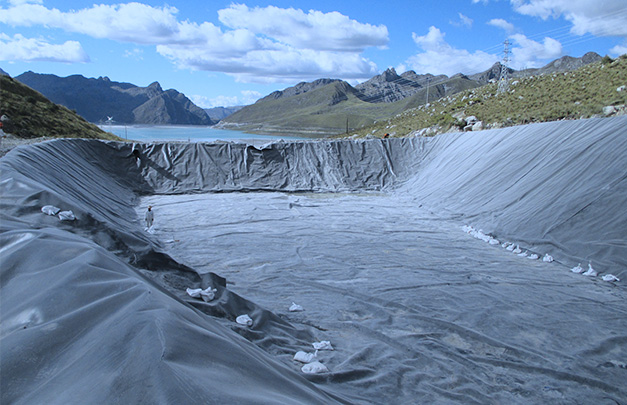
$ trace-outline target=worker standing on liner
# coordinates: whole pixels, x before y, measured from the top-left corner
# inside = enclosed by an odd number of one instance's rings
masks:
[[[145,215],[145,219],[147,228],[148,228],[152,227],[154,220],[154,213],[152,210],[152,206],[149,205]]]

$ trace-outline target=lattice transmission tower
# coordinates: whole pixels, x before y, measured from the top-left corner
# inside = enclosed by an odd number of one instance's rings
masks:
[[[497,92],[498,94],[503,93],[507,91],[509,86],[509,74],[508,70],[509,54],[510,50],[509,49],[510,42],[507,38],[504,42],[503,60],[501,64],[501,68],[500,75]]]

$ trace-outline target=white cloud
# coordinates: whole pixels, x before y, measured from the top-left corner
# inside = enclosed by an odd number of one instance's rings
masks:
[[[458,73],[470,74],[486,70],[492,66],[499,59],[496,55],[492,55],[481,51],[476,51],[472,53],[466,50],[454,48],[444,40],[444,35],[437,27],[431,26],[427,34],[423,36],[419,36],[413,32],[413,37],[414,41],[423,51],[411,57],[402,65],[403,69],[411,69],[419,73],[445,74],[449,76]]]
[[[229,28],[236,29],[244,29],[276,40],[293,47],[320,50],[348,52],[362,52],[366,47],[385,46],[388,42],[388,34],[387,27],[361,23],[337,12],[323,13],[312,9],[307,13],[299,9],[290,8],[284,9],[273,6],[251,8],[242,4],[233,4],[228,8],[218,11],[220,21]]]
[[[515,29],[514,25],[510,23],[503,19],[492,19],[486,24],[491,25],[500,28],[507,32],[509,34],[514,33]]]
[[[355,78],[371,77],[377,73],[377,68],[375,64],[355,53],[343,53],[298,49],[287,47],[280,49],[253,50],[240,55],[223,55],[219,58],[209,50],[197,47],[186,47],[158,46],[156,51],[170,59],[182,68],[189,68],[197,70],[225,72],[240,82],[271,83],[290,81],[300,81],[323,77],[344,78],[348,79]]]
[[[611,49],[610,50],[610,54],[617,56],[627,54],[627,45],[617,45]]]
[[[12,37],[0,33],[0,60],[11,61],[46,61],[70,63],[83,63],[91,61],[88,56],[79,43],[75,41],[67,41],[62,44],[51,44],[40,38],[26,38],[19,34]]]
[[[258,100],[264,96],[260,93],[261,92],[249,90],[247,91],[242,91],[242,96],[240,105],[247,105],[255,103]]]
[[[262,94],[256,91],[246,90],[241,92],[241,96],[220,96],[213,98],[209,98],[205,96],[195,95],[190,96],[190,99],[197,105],[202,108],[227,107],[231,106],[248,105],[252,104],[262,97]]]
[[[237,105],[238,100],[238,96],[219,96],[215,98],[210,98],[205,96],[197,95],[190,95],[189,97],[192,102],[198,106],[206,109],[210,108],[219,107],[232,106]]]
[[[38,4],[15,1],[15,6],[0,10],[3,20],[14,26],[42,26],[117,41],[157,46],[157,52],[184,68],[223,72],[233,75],[240,81],[269,82],[290,79],[310,79],[325,76],[348,79],[368,78],[377,73],[376,65],[360,55],[368,47],[384,47],[388,41],[387,27],[360,23],[337,12],[324,13],[312,10],[306,13],[297,9],[283,9],[272,6],[261,8],[235,4],[218,12],[219,18],[226,30],[208,22],[177,21],[177,8],[167,6],[154,7],[136,2],[112,5],[94,5],[90,8],[65,12]]]
[[[468,17],[461,13],[458,13],[459,19],[459,21],[450,21],[450,24],[454,25],[459,27],[464,26],[468,28],[471,28],[474,21],[474,20]]]
[[[17,5],[32,3],[35,4],[43,4],[43,0],[8,0],[9,4],[16,6]]]
[[[175,16],[177,9],[172,7],[155,8],[139,3],[126,3],[128,4],[106,5],[102,4],[75,11],[63,12],[57,9],[49,9],[40,4],[20,4],[7,9],[1,9],[4,21],[13,26],[29,26],[40,25],[52,28],[58,28],[66,31],[88,35],[97,38],[107,38],[112,40],[145,44],[155,44],[164,41],[176,41],[180,32],[179,24]]]
[[[562,16],[573,24],[571,32],[578,35],[589,33],[596,36],[616,36],[627,37],[627,8],[624,0],[606,0],[602,1],[594,0],[510,0],[516,11],[522,14],[546,19],[550,17],[557,18]]]
[[[125,50],[123,57],[124,55],[124,57],[136,60],[143,60],[143,50],[142,50],[138,48],[135,48],[131,50]]]
[[[542,43],[532,40],[521,34],[516,34],[509,37],[513,42],[515,46],[511,49],[512,55],[510,67],[519,70],[525,68],[535,68],[543,66],[548,62],[563,55],[563,51],[561,43],[553,38],[545,37]]]

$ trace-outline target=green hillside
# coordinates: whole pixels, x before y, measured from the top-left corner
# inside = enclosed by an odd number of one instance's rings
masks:
[[[432,86],[428,89],[422,89],[412,96],[390,103],[374,103],[364,99],[360,92],[346,82],[337,80],[296,95],[283,96],[276,98],[269,96],[252,105],[247,106],[224,119],[219,126],[228,129],[234,129],[262,133],[283,133],[287,135],[322,136],[345,134],[348,126],[349,132],[372,125],[378,120],[386,119],[414,107],[425,103],[428,91],[429,100],[436,100],[442,96],[478,86],[476,82],[463,75],[459,75]]]
[[[87,138],[117,140],[121,139],[88,122],[74,112],[62,106],[53,103],[41,94],[6,75],[0,75],[0,116],[4,116],[9,119],[3,123],[5,132],[23,138],[54,137]]]
[[[493,128],[565,119],[575,119],[606,115],[603,110],[607,105],[616,107],[610,114],[625,110],[627,100],[627,55],[614,60],[606,56],[600,61],[580,68],[572,72],[547,74],[514,79],[510,79],[508,91],[497,95],[497,83],[465,91],[440,99],[429,104],[407,109],[391,118],[379,121],[374,124],[351,133],[354,137],[383,136],[386,132],[393,136],[404,136],[422,130],[422,135],[432,135],[453,130],[461,130],[466,124],[465,118],[472,116],[483,123],[483,128]]]
[[[350,128],[357,128],[371,124],[376,120],[376,116],[386,117],[390,115],[390,111],[385,109],[383,105],[373,105],[374,111],[363,111],[363,106],[369,104],[362,101],[356,96],[355,91],[347,82],[336,81],[298,95],[273,99],[268,97],[231,115],[221,122],[221,126],[231,129],[238,129],[253,132],[266,132],[294,134],[317,136],[335,134],[345,131],[347,120]]]

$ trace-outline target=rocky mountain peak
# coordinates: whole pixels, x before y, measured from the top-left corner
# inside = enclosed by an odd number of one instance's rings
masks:
[[[315,89],[340,80],[334,79],[322,78],[324,79],[318,79],[312,82],[301,82],[294,86],[285,89],[281,91],[275,91],[271,93],[267,96],[257,101],[257,102],[269,100],[274,99],[278,99],[284,97],[290,97],[305,93]]]
[[[389,82],[397,80],[399,76],[393,67],[389,68],[385,71],[379,77],[383,79],[384,81]]]
[[[163,92],[163,90],[158,81],[156,81],[147,86],[147,89],[156,90],[160,92]]]

